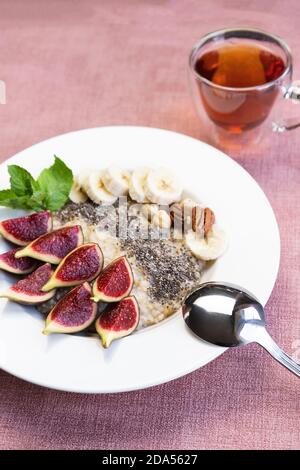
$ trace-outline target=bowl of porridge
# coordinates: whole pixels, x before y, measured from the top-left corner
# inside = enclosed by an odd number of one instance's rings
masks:
[[[264,304],[275,281],[279,257],[279,244],[276,221],[266,198],[252,178],[226,155],[199,141],[171,132],[146,128],[112,127],[85,130],[56,137],[25,150],[3,165],[1,174],[2,204],[6,208],[0,209],[0,265],[1,269],[0,332],[0,366],[15,375],[39,384],[59,389],[81,392],[114,392],[146,387],[170,380],[203,365],[221,354],[225,350],[200,341],[187,331],[180,313],[183,299],[204,281],[219,280],[247,285]],[[261,272],[256,272],[258,258],[265,258]]]

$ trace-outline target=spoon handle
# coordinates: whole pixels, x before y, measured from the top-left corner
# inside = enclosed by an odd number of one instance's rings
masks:
[[[300,377],[300,364],[295,361],[282,350],[275,342],[266,330],[264,328],[263,332],[256,341],[259,344],[266,349],[266,351],[276,359],[280,363],[292,372],[298,377]]]

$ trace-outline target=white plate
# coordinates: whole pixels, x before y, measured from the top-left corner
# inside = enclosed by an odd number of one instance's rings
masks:
[[[203,280],[215,280],[232,282],[243,286],[254,293],[264,305],[267,301],[276,279],[280,255],[280,242],[277,224],[271,207],[263,192],[251,176],[235,162],[218,150],[195,139],[169,131],[148,128],[123,126],[87,129],[58,136],[35,145],[19,153],[1,166],[0,187],[4,188],[9,183],[6,168],[8,163],[20,164],[36,174],[43,168],[52,163],[54,154],[59,155],[74,171],[86,167],[104,167],[111,163],[130,168],[142,165],[171,167],[181,177],[184,187],[196,197],[205,202],[216,211],[218,222],[226,228],[230,239],[229,250],[206,273]],[[103,350],[98,339],[64,335],[52,335],[48,337],[41,334],[43,323],[42,317],[33,308],[25,307],[0,299],[0,366],[5,370],[28,381],[45,386],[68,391],[90,393],[118,392],[144,388],[175,379],[203,366],[224,352],[225,348],[215,347],[196,339],[186,328],[181,315],[177,314],[160,325],[154,326],[112,344],[109,350]],[[0,209],[0,220],[15,216],[19,214],[11,210]],[[12,281],[12,277],[1,272],[1,291]],[[5,250],[7,244],[1,239],[1,252]]]

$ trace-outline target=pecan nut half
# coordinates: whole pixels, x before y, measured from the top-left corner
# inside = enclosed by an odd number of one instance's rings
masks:
[[[202,230],[204,226],[204,210],[200,206],[196,206],[192,208],[192,229],[194,232],[198,231],[202,231]]]
[[[210,209],[209,208],[205,208],[204,211],[204,236],[206,237],[215,222],[215,217],[214,212]]]
[[[201,236],[206,237],[215,222],[215,216],[212,210],[208,208],[204,208],[197,205],[193,207],[185,207],[181,204],[177,204],[173,204],[170,208],[170,215],[172,226],[181,229],[183,228],[188,231],[191,227],[194,232],[197,232]]]
[[[175,225],[179,228],[181,228],[184,221],[183,209],[181,205],[179,204],[173,204],[170,208],[170,216],[172,225],[175,226]]]
[[[195,206],[192,210],[192,231],[197,232],[202,236],[206,237],[215,222],[215,216],[213,212],[210,208],[202,208],[199,206]]]

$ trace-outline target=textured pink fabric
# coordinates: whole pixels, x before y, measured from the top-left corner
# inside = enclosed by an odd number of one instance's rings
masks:
[[[201,125],[194,113],[186,82],[187,55],[195,40],[208,31],[227,26],[247,25],[267,29],[284,37],[295,52],[295,78],[300,78],[300,39],[299,34],[300,4],[295,0],[253,0],[125,0],[46,0],[0,0],[0,78],[7,83],[7,104],[0,107],[0,159],[4,160],[24,148],[49,137],[75,129],[112,124],[137,124],[171,129],[202,139]],[[83,396],[51,391],[21,381],[0,371],[0,449],[55,449],[101,448],[122,449],[196,448],[241,449],[298,448],[300,443],[300,421],[299,380],[281,368],[265,353],[257,347],[251,346],[243,349],[230,351],[204,368],[171,383],[143,391],[115,395]],[[300,129],[285,135],[271,136],[264,145],[238,155],[239,161],[260,183],[273,205],[280,227],[282,243],[280,274],[267,309],[269,328],[275,339],[288,351],[292,352],[300,335],[300,207]]]

